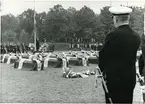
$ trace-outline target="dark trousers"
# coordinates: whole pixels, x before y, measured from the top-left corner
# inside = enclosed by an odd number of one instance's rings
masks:
[[[115,80],[116,79],[112,79],[108,81],[107,84],[106,83],[109,92],[109,96],[111,97],[113,104],[118,103],[122,104],[120,103],[132,104],[133,97],[133,93],[134,87],[133,88],[132,83],[129,83],[132,81],[128,82],[130,81],[126,82],[125,80],[121,80],[121,82],[119,79]],[[106,103],[110,103],[109,99],[108,101],[108,96],[105,92],[106,102]]]
[[[37,71],[37,67],[38,67],[37,63],[34,59],[33,62],[33,69],[32,67],[31,71]]]
[[[142,54],[139,58],[139,69],[140,75],[143,75],[144,61]]]
[[[44,70],[44,61],[41,61],[42,64],[41,69],[42,70]]]
[[[115,91],[110,91],[109,94],[112,100],[113,104],[117,103],[121,103],[132,104],[133,96],[133,90],[131,90],[127,91],[129,90],[121,91],[116,90],[118,91],[113,90]],[[110,103],[110,102],[106,93],[105,92],[106,103]]]

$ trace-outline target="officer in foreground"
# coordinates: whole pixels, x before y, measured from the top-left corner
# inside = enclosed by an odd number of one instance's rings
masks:
[[[136,57],[137,51],[140,45],[140,36],[130,28],[129,23],[130,15],[129,15],[132,11],[133,10],[127,7],[123,7],[119,6],[120,7],[113,7],[109,8],[109,10],[112,14],[112,18],[116,29],[108,34],[105,40],[105,43],[99,53],[99,67],[106,77],[106,84],[109,92],[109,96],[111,97],[113,103],[132,103],[133,97],[133,92],[135,87],[136,81],[136,67],[135,69]],[[109,101],[106,97],[106,102],[109,103]]]

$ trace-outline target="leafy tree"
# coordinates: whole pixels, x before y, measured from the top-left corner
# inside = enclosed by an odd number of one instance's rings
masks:
[[[19,39],[20,43],[23,43],[28,44],[30,40],[29,39],[29,34],[23,29],[21,32]]]
[[[50,10],[47,15],[46,18],[47,16],[45,23],[45,32],[47,35],[47,40],[56,41],[60,39],[62,36],[64,39],[65,33],[65,31],[68,29],[66,25],[67,18],[66,17],[66,13],[67,13],[65,9],[60,5],[54,5],[54,7],[52,8],[50,8]]]
[[[46,19],[46,14],[47,13],[43,12],[41,13],[36,14],[36,23],[37,33],[37,37],[39,37],[39,40],[44,42],[45,36],[46,38],[44,28],[44,23]]]
[[[106,35],[104,32],[104,29],[105,25],[101,22],[100,18],[101,20],[101,16],[99,16],[101,15],[97,16],[95,23],[95,27],[93,29],[94,33],[92,37],[95,38],[96,42],[103,43],[104,40]]]
[[[23,12],[23,13],[19,15],[20,24],[20,28],[25,30],[30,36],[29,36],[30,38],[33,32],[34,26],[34,10],[30,9],[28,9],[28,10]]]
[[[77,30],[78,32],[78,26],[74,18],[76,12],[77,12],[75,8],[71,7],[70,6],[67,10],[67,23],[66,24],[68,29],[66,31],[66,37],[69,43],[70,41],[71,43],[71,41],[74,37]]]
[[[16,38],[18,39],[20,33],[20,29],[19,22],[18,17],[17,19],[14,15],[10,14],[6,14],[8,15],[3,15],[1,19],[2,19],[1,26],[2,26],[1,31],[1,33],[3,33],[8,30],[11,30],[17,33],[17,37]]]
[[[109,12],[109,8],[111,7],[107,6],[105,8],[104,6],[102,10],[101,8],[100,19],[100,20],[102,24],[102,30],[103,28],[102,32],[106,35],[112,30],[113,30],[114,26],[113,25],[113,21],[111,17],[111,13]]]
[[[11,29],[9,30],[8,30],[3,33],[2,34],[2,42],[4,42],[11,43],[11,42],[15,43],[17,41],[16,38],[17,34],[13,31]]]
[[[86,6],[82,7],[80,10],[76,10],[74,7],[70,7],[67,9],[63,9],[62,5],[57,4],[59,5],[54,5],[54,7],[50,9],[48,13],[43,12],[41,13],[36,13],[36,18],[37,37],[39,37],[39,41],[44,41],[45,38],[47,41],[62,42],[78,42],[78,40],[81,40],[81,42],[88,41],[89,43],[92,38],[96,40],[98,42],[103,42],[105,37],[110,31],[114,29],[113,20],[112,22],[111,14],[109,11],[109,6],[104,7],[101,9],[101,13],[99,15],[94,13],[94,11],[90,8]],[[16,17],[11,14],[1,16],[2,20],[1,24],[2,28],[1,34],[2,32],[2,41],[5,42],[12,42],[18,40],[25,43],[30,42],[34,42],[34,36],[33,32],[34,28],[34,10],[30,9],[28,9]],[[130,7],[134,10],[131,14],[131,18],[130,21],[132,29],[142,35],[143,31],[143,9],[139,7]]]
[[[80,10],[75,13],[74,19],[77,24],[77,30],[75,36],[78,38],[83,38],[81,37],[87,38],[91,38],[91,36],[92,36],[94,32],[93,33],[93,29],[95,26],[96,16],[93,10],[86,6],[84,6],[84,7],[80,9]]]
[[[1,24],[2,22],[1,26],[2,24],[2,32],[4,32],[6,30],[10,30],[8,29],[15,30],[16,29],[18,22],[18,20],[13,16],[15,15],[9,14],[5,15],[4,14],[1,18],[2,20]]]
[[[144,13],[142,8],[138,7],[131,7],[133,11],[131,14],[130,18],[131,16],[130,20],[131,24],[131,26],[135,32],[136,31],[139,35],[141,35],[143,34],[143,30],[144,24],[143,25],[144,18]]]

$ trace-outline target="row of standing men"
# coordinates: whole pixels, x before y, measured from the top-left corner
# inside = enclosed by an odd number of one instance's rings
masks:
[[[13,52],[13,53],[17,53],[21,52],[22,53],[30,51],[34,51],[34,47],[33,46],[25,45],[27,44],[13,45],[9,45],[1,44],[0,49],[1,54]],[[71,49],[76,48],[82,49],[83,48],[88,48],[92,50],[96,50],[94,51],[99,50],[100,50],[102,46],[102,44],[70,44],[69,48]],[[38,44],[36,44],[36,51],[39,51],[40,47],[40,45]],[[52,48],[50,45],[49,50],[53,50],[54,52],[54,45],[52,45]]]

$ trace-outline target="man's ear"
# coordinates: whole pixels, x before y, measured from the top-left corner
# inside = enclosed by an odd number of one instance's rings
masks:
[[[128,15],[128,20],[130,20],[130,15]]]
[[[115,22],[118,23],[119,19],[118,21],[118,16],[114,16]]]

